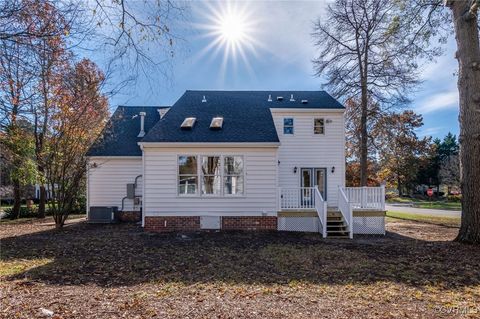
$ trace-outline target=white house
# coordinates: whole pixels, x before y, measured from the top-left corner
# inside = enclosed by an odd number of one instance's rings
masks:
[[[204,229],[233,229],[303,231],[319,232],[324,235],[353,237],[353,233],[384,233],[384,188],[345,188],[345,136],[344,107],[327,93],[323,91],[186,91],[172,107],[118,107],[101,136],[89,152],[90,166],[87,185],[87,204],[91,220],[94,213],[107,207],[116,207],[131,218],[140,220],[147,231],[188,231]]]

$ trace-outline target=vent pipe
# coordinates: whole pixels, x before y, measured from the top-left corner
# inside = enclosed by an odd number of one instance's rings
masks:
[[[202,101],[202,103],[206,103],[207,101],[205,96],[204,94]]]
[[[293,102],[295,101],[294,96],[295,95],[291,94],[290,101]]]
[[[140,117],[140,131],[137,137],[141,137],[145,136],[144,124],[144,120],[146,115],[146,112],[141,112],[139,113]]]
[[[267,101],[270,102],[272,102],[272,99],[271,94],[269,94],[268,99]]]

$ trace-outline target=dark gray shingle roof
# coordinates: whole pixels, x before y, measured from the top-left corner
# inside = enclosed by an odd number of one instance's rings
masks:
[[[144,129],[147,133],[159,120],[160,116],[157,110],[168,107],[162,106],[154,107],[118,106],[106,125],[103,131],[97,140],[87,153],[88,156],[141,156],[142,153],[137,143],[143,138],[137,137],[140,131],[140,119],[139,112],[146,112]]]
[[[345,109],[340,103],[324,91],[186,91],[161,120],[157,110],[164,107],[133,107],[119,106],[108,123],[102,135],[88,153],[89,156],[141,156],[141,151],[137,142],[188,142],[192,143],[209,142],[247,143],[268,142],[279,142],[270,108]],[[140,128],[140,117],[131,118],[142,111],[147,113],[145,120],[145,127],[146,135],[142,138],[137,138]],[[211,130],[209,126],[212,118],[218,116],[224,117],[222,130]],[[180,129],[180,125],[186,117],[193,117],[197,119],[193,129],[189,130]],[[292,93],[295,101],[290,101]],[[280,96],[284,98],[280,101],[276,98]],[[304,105],[301,100],[309,100]],[[202,103],[203,95],[207,101]],[[270,94],[272,101],[267,101]]]
[[[271,115],[270,108],[302,108],[341,109],[345,108],[325,91],[186,91],[182,96],[172,107],[168,114],[152,128],[142,140],[142,142],[223,142],[235,143],[244,142],[252,143],[259,142],[279,142],[274,123]],[[209,126],[212,118],[218,116],[224,117],[222,130],[211,130]],[[186,117],[193,117],[197,119],[192,130],[184,130],[179,127]],[[283,100],[277,100],[277,96],[282,96]],[[292,93],[295,101],[290,101]],[[304,105],[301,100],[309,100]],[[206,103],[201,102],[205,95]],[[269,96],[273,97],[272,101],[268,101]]]

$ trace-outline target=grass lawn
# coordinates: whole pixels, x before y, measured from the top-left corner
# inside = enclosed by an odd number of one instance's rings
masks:
[[[458,312],[465,312],[473,318],[480,314],[480,247],[463,245],[451,241],[459,229],[427,223],[394,218],[388,218],[386,236],[358,236],[353,240],[323,240],[316,234],[218,232],[191,234],[186,237],[144,233],[140,227],[132,224],[104,225],[91,225],[75,220],[62,230],[56,231],[50,221],[37,221],[0,224],[1,234],[0,287],[0,318],[31,318],[41,316],[40,308],[50,309],[59,318],[343,318],[446,318],[459,317]]]
[[[406,220],[420,222],[437,225],[451,227],[459,227],[461,221],[460,217],[441,217],[426,215],[413,214],[404,212],[388,211],[386,215],[387,215],[387,221],[393,221],[396,219]]]
[[[456,202],[434,201],[436,200],[431,201],[411,198],[397,197],[393,198],[387,200],[387,203],[391,204],[400,203],[412,203],[414,207],[421,208],[439,209],[450,210],[461,210],[461,202]]]

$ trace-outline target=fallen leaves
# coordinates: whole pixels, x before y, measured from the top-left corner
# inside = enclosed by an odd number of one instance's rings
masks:
[[[189,241],[174,235],[149,235],[134,225],[88,225],[80,222],[60,231],[34,222],[2,225],[2,247],[0,264],[2,297],[0,308],[0,316],[7,318],[29,318],[38,316],[42,307],[53,312],[52,318],[207,318],[281,318],[342,317],[375,318],[397,317],[420,318],[428,317],[451,318],[452,314],[446,311],[455,307],[471,309],[480,302],[480,248],[451,242],[455,235],[454,229],[439,226],[400,221],[386,225],[391,232],[385,237],[357,237],[353,240],[324,240],[315,234],[279,233],[211,233],[189,234]]]

